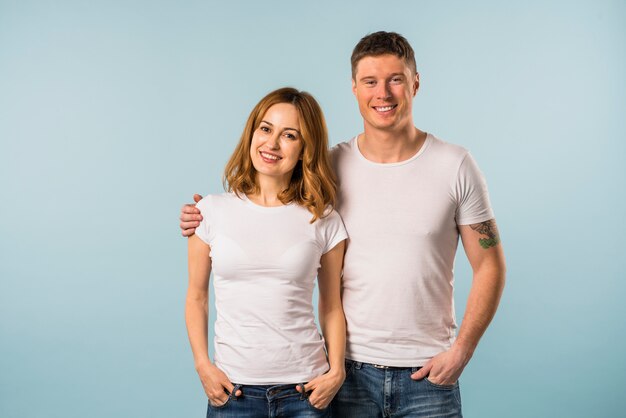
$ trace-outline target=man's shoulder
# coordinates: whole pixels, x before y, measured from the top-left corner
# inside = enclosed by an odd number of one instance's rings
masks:
[[[469,152],[467,149],[459,145],[447,142],[442,140],[436,136],[432,134],[428,134],[430,138],[430,143],[429,147],[432,151],[437,153],[441,156],[447,156],[453,158],[464,158]]]
[[[351,138],[343,142],[338,143],[331,147],[330,151],[331,157],[335,157],[342,154],[349,153],[352,148],[354,141],[354,137]]]

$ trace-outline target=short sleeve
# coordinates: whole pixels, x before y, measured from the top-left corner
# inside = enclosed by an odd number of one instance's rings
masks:
[[[203,218],[200,224],[196,229],[195,234],[204,242],[209,245],[211,245],[212,238],[211,229],[210,225],[212,220],[211,213],[211,196],[207,196],[198,202],[196,206],[200,211]]]
[[[494,214],[490,202],[486,180],[483,175],[473,157],[468,153],[465,157],[460,165],[456,181],[455,191],[457,202],[456,221],[457,225],[466,225],[483,222],[494,218]]]
[[[321,219],[321,232],[320,236],[322,240],[322,254],[326,253],[332,249],[342,241],[348,238],[347,232],[340,216],[336,211],[332,210],[329,215]]]

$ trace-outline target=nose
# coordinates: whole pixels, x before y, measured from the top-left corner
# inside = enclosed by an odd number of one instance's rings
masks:
[[[391,96],[391,95],[388,83],[384,82],[382,82],[377,84],[377,86],[376,95],[378,99],[387,100],[392,97]]]
[[[280,138],[280,134],[281,133],[277,132],[270,136],[270,137],[267,142],[268,147],[271,149],[276,150],[280,148],[280,141],[279,143]]]

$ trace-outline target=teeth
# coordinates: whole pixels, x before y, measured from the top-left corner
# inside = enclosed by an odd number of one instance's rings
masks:
[[[262,152],[260,153],[264,158],[274,160],[279,160],[280,158],[280,157]]]
[[[383,107],[376,107],[376,110],[381,111],[383,112],[388,111],[393,109],[393,106],[387,106]]]

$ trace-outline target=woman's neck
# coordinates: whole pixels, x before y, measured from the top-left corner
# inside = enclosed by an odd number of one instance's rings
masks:
[[[279,181],[273,178],[266,178],[262,176],[257,176],[256,181],[258,186],[258,190],[256,193],[247,195],[248,199],[257,205],[269,207],[285,205],[278,198],[279,194],[288,187],[288,182],[286,185],[284,181]]]

